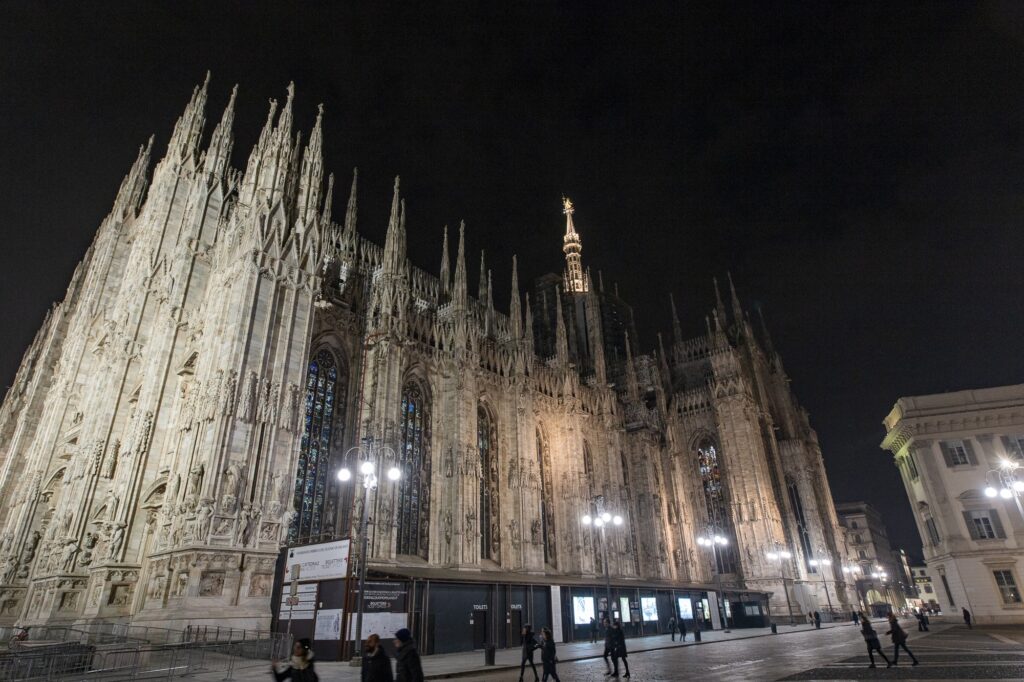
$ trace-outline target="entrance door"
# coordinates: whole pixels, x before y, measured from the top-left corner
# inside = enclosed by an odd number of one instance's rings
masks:
[[[488,642],[488,628],[489,612],[486,610],[475,610],[472,612],[473,646],[474,649],[483,649]]]
[[[510,648],[522,646],[522,610],[516,609],[510,612],[510,631],[508,640]]]

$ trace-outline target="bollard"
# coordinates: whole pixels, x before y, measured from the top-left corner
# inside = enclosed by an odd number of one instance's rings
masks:
[[[495,666],[495,658],[496,648],[494,644],[490,644],[485,646],[484,652],[485,656],[485,666]]]
[[[770,629],[772,634],[777,634],[777,626],[775,623],[771,623]]]
[[[697,642],[701,642],[702,640],[701,634],[701,630],[699,629],[695,629],[694,632],[694,641]]]

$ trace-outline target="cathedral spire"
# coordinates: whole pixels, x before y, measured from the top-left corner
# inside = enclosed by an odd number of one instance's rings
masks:
[[[731,272],[727,271],[727,276],[730,293],[732,311],[738,329],[741,329],[743,325],[744,316],[742,308],[731,276]]]
[[[675,342],[680,343],[683,341],[680,322],[677,313],[676,305],[674,300],[674,296],[670,291],[670,303],[672,316],[673,334]]]
[[[444,302],[450,293],[451,279],[449,256],[448,227],[446,224],[443,229],[442,256],[440,270],[440,279],[439,296],[440,302]]]
[[[630,398],[635,401],[639,399],[640,392],[639,389],[639,384],[634,364],[630,340],[629,333],[625,331],[625,357],[626,383],[627,393]]]
[[[481,250],[480,257],[480,264],[478,286],[478,294],[477,298],[479,303],[483,304],[485,301],[487,290],[487,272],[485,264],[485,254],[484,250]]]
[[[529,294],[528,291],[525,295],[524,318],[525,316],[524,335],[526,350],[528,358],[532,358],[534,351],[533,316],[531,311]]]
[[[516,341],[520,340],[522,333],[522,317],[520,305],[520,299],[517,266],[517,256],[513,254],[512,261],[512,278],[510,304],[509,312],[510,322],[510,333],[512,340]]]
[[[204,82],[194,88],[191,98],[185,110],[176,123],[168,145],[167,158],[177,162],[182,163],[190,159],[195,159],[199,151],[199,145],[205,123],[205,108],[211,72],[207,71]]]
[[[453,303],[456,308],[465,308],[467,301],[467,290],[464,237],[465,225],[464,221],[460,221],[459,234],[459,240],[457,250],[456,262],[452,297]]]
[[[563,366],[567,366],[569,357],[567,332],[563,315],[562,302],[562,298],[560,289],[556,284],[555,291],[556,339],[555,346],[557,362]]]
[[[230,166],[230,158],[233,147],[233,125],[235,114],[235,105],[238,89],[237,83],[233,88],[227,105],[218,124],[212,134],[209,146],[205,157],[203,169],[210,181],[223,178],[226,171]]]
[[[564,285],[567,293],[582,293],[587,291],[588,284],[582,269],[581,260],[582,243],[579,235],[576,231],[573,223],[574,205],[568,197],[563,197],[563,212],[566,216],[566,232],[563,238],[563,249],[566,259],[566,270],[564,276]]]
[[[399,273],[404,264],[406,243],[401,219],[402,205],[400,198],[400,179],[397,175],[394,182],[393,196],[389,221],[386,235],[382,261],[382,271],[394,274]]]
[[[122,182],[115,199],[111,214],[122,220],[137,213],[141,205],[148,183],[147,174],[154,140],[154,136],[151,135],[146,145],[140,146],[136,160]]]
[[[354,238],[356,232],[357,218],[357,198],[358,168],[353,168],[353,177],[348,201],[346,209],[344,232],[350,239]]]
[[[713,277],[713,282],[715,294],[717,319],[719,324],[727,324],[726,309],[721,296],[717,279],[717,277]]]
[[[659,364],[659,369],[662,376],[663,383],[667,390],[670,391],[672,387],[671,372],[668,361],[668,357],[666,353],[663,341],[662,335],[660,332],[657,334],[659,350],[658,354]]]
[[[324,108],[320,103],[314,126],[302,158],[302,164],[299,182],[298,203],[298,218],[309,223],[319,210],[322,187],[323,169],[322,146],[322,121]]]
[[[328,177],[327,188],[325,193],[323,209],[321,215],[321,223],[324,225],[329,225],[332,217],[334,179],[334,174],[330,173]]]

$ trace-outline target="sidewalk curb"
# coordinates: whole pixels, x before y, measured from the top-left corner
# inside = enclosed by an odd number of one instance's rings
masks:
[[[814,627],[809,629],[792,629],[786,632],[779,630],[777,634],[768,633],[735,637],[698,642],[690,641],[680,644],[635,649],[627,652],[631,655],[656,651],[681,648],[689,646],[709,645],[717,643],[739,641],[758,638],[809,632],[817,630]],[[508,664],[482,667],[474,669],[441,673],[426,674],[424,680],[431,680],[454,679],[474,675],[487,674],[502,671],[517,670],[518,666]],[[602,655],[585,655],[572,658],[558,659],[558,663],[566,663],[602,659]],[[840,623],[833,623],[822,627],[821,630],[831,629],[853,625],[849,622]]]

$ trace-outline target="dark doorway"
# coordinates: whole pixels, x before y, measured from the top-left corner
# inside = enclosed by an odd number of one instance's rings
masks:
[[[472,615],[473,649],[483,649],[488,642],[488,624],[489,614],[487,610],[473,610]]]
[[[522,642],[522,610],[517,609],[510,612],[510,620],[509,647],[513,648],[521,646]]]

